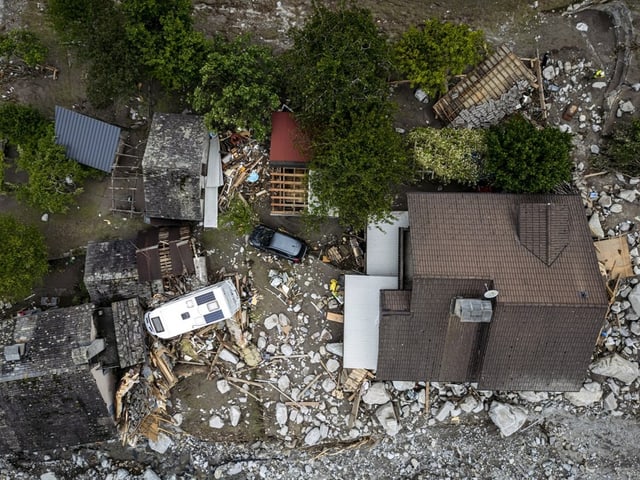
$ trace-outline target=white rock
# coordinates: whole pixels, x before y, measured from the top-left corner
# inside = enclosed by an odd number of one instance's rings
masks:
[[[600,153],[600,148],[598,145],[594,144],[593,143],[590,147],[590,150],[592,154],[596,154],[596,155]]]
[[[287,406],[282,403],[278,402],[277,404],[276,402],[275,412],[276,420],[278,424],[282,426],[286,424],[288,416],[287,411]]]
[[[40,480],[57,480],[57,477],[54,472],[47,472],[41,475],[40,476]]]
[[[589,225],[592,235],[596,237],[601,239],[605,237],[604,231],[601,225],[598,212],[594,212],[589,220]]]
[[[285,391],[289,388],[290,384],[290,380],[288,376],[287,375],[283,375],[277,380],[278,387],[280,390]]]
[[[212,428],[221,429],[224,425],[224,423],[221,417],[217,415],[213,415],[209,420],[209,426]]]
[[[374,414],[388,435],[395,436],[400,430],[400,426],[393,407],[392,403],[389,402],[379,407]]]
[[[274,328],[278,325],[278,316],[277,314],[273,314],[264,319],[264,325],[266,329],[270,330]]]
[[[637,191],[635,190],[621,190],[618,195],[619,198],[621,198],[626,201],[631,203],[635,201],[637,195]]]
[[[224,394],[228,392],[231,388],[227,380],[225,379],[219,379],[216,384],[218,391],[222,394]]]
[[[494,423],[500,430],[503,435],[508,437],[520,429],[527,419],[527,412],[524,408],[494,401],[491,405],[489,412],[489,416]]]
[[[336,387],[336,383],[330,378],[328,377],[324,379],[322,383],[322,387],[325,392],[329,393],[334,391]]]
[[[167,435],[161,432],[158,435],[156,442],[150,439],[149,439],[148,443],[150,448],[155,451],[161,454],[165,453],[173,443],[172,439]]]
[[[415,386],[415,382],[409,381],[393,381],[392,383],[394,388],[398,391],[405,391],[413,389]]]
[[[435,416],[435,419],[440,422],[442,422],[448,418],[453,410],[454,410],[455,406],[452,401],[446,401]]]
[[[326,367],[329,372],[333,373],[337,371],[340,367],[340,362],[332,358],[330,358],[326,363]]]
[[[291,345],[287,344],[283,344],[280,348],[281,353],[286,356],[289,356],[293,354],[293,348]]]
[[[479,402],[478,401],[473,395],[468,395],[462,399],[459,403],[459,407],[463,412],[468,413],[473,412],[473,410],[477,407]]]
[[[616,410],[618,405],[617,400],[613,392],[611,392],[605,397],[604,402],[604,406],[609,410]]]
[[[328,352],[340,357],[343,357],[344,351],[344,344],[342,343],[327,343],[325,349],[326,347],[327,353]]]
[[[635,313],[640,315],[640,283],[634,287],[628,295],[627,299],[630,303]]]
[[[626,384],[630,384],[636,380],[640,374],[639,370],[638,363],[627,360],[617,354],[615,354],[602,358],[593,363],[590,370],[595,374],[615,378]]]
[[[238,357],[231,352],[225,348],[224,348],[220,351],[219,358],[222,360],[229,362],[233,364],[237,364],[239,360]]]
[[[620,104],[620,110],[624,113],[634,113],[635,111],[635,107],[631,101],[625,101]]]
[[[161,478],[156,472],[149,468],[147,468],[144,473],[143,478],[143,480],[162,480]]]
[[[261,336],[257,338],[257,345],[258,349],[263,350],[264,350],[267,344],[267,341],[265,337]]]
[[[41,221],[43,222],[47,222],[49,219],[49,215],[48,213],[44,213],[41,217]]]
[[[230,407],[229,412],[229,416],[230,422],[233,427],[237,426],[241,418],[241,412],[240,408],[234,405]]]
[[[565,392],[564,395],[567,400],[575,406],[580,407],[588,406],[601,400],[602,394],[602,388],[600,384],[596,382],[588,382],[577,392]]]
[[[545,67],[542,72],[543,77],[547,80],[553,80],[555,76],[555,70],[554,66],[550,65],[546,67]]]
[[[588,26],[586,23],[582,22],[578,22],[576,25],[576,29],[579,31],[583,32],[587,32],[588,30]]]
[[[531,403],[538,403],[549,398],[547,392],[519,391],[518,395],[524,400]]]
[[[592,85],[593,88],[598,89],[602,89],[606,87],[607,83],[602,81],[597,81],[599,82],[594,82]]]
[[[321,437],[321,433],[319,428],[318,427],[314,427],[306,434],[304,440],[305,444],[311,446],[317,444]]]
[[[617,203],[612,205],[611,204],[610,211],[613,213],[621,213],[623,210],[623,206],[620,204]]]
[[[288,326],[290,323],[288,318],[285,314],[281,313],[278,316],[278,324],[282,327]]]
[[[390,401],[391,397],[389,393],[386,389],[385,384],[381,382],[372,383],[370,387],[363,396],[362,399],[363,402],[370,405],[381,405],[386,403]]]

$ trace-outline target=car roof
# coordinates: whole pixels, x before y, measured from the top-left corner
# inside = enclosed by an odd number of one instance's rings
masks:
[[[299,253],[302,247],[302,243],[295,238],[285,234],[275,231],[270,243],[270,247],[272,248],[290,255],[295,255]]]

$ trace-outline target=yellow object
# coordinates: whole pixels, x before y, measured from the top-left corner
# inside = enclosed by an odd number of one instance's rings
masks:
[[[334,294],[336,294],[337,293],[339,289],[338,280],[334,279],[331,279],[329,287],[330,291]]]
[[[605,75],[603,70],[597,70],[594,75],[594,78],[603,78]]]

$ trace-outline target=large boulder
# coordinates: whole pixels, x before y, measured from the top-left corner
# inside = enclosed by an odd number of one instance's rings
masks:
[[[612,355],[599,359],[591,365],[591,371],[595,374],[615,378],[626,384],[631,384],[637,379],[640,374],[638,363],[627,360],[617,354],[612,354]]]
[[[391,402],[389,402],[379,407],[374,414],[388,435],[395,436],[399,432],[400,426],[397,418],[395,412],[394,408]]]
[[[362,399],[363,402],[369,405],[381,405],[386,403],[391,400],[391,396],[386,389],[385,384],[381,382],[376,382],[378,383],[373,383],[363,396]]]
[[[489,412],[490,418],[499,429],[504,436],[509,436],[516,432],[520,429],[527,419],[527,412],[524,408],[494,401],[491,405]]]
[[[634,311],[637,315],[640,315],[640,282],[628,293],[627,299],[631,304]]]
[[[575,406],[580,407],[588,406],[601,400],[603,394],[601,385],[596,382],[588,382],[577,392],[566,392],[564,395],[567,400]]]

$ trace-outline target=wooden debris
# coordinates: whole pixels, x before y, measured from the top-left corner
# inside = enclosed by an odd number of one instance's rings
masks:
[[[343,389],[346,392],[354,392],[359,391],[360,387],[365,381],[369,379],[374,378],[374,376],[369,370],[363,369],[352,369],[348,374],[347,379],[344,384]]]
[[[344,318],[343,314],[339,313],[331,312],[327,312],[325,318],[329,321],[335,322],[338,323],[344,323]]]

